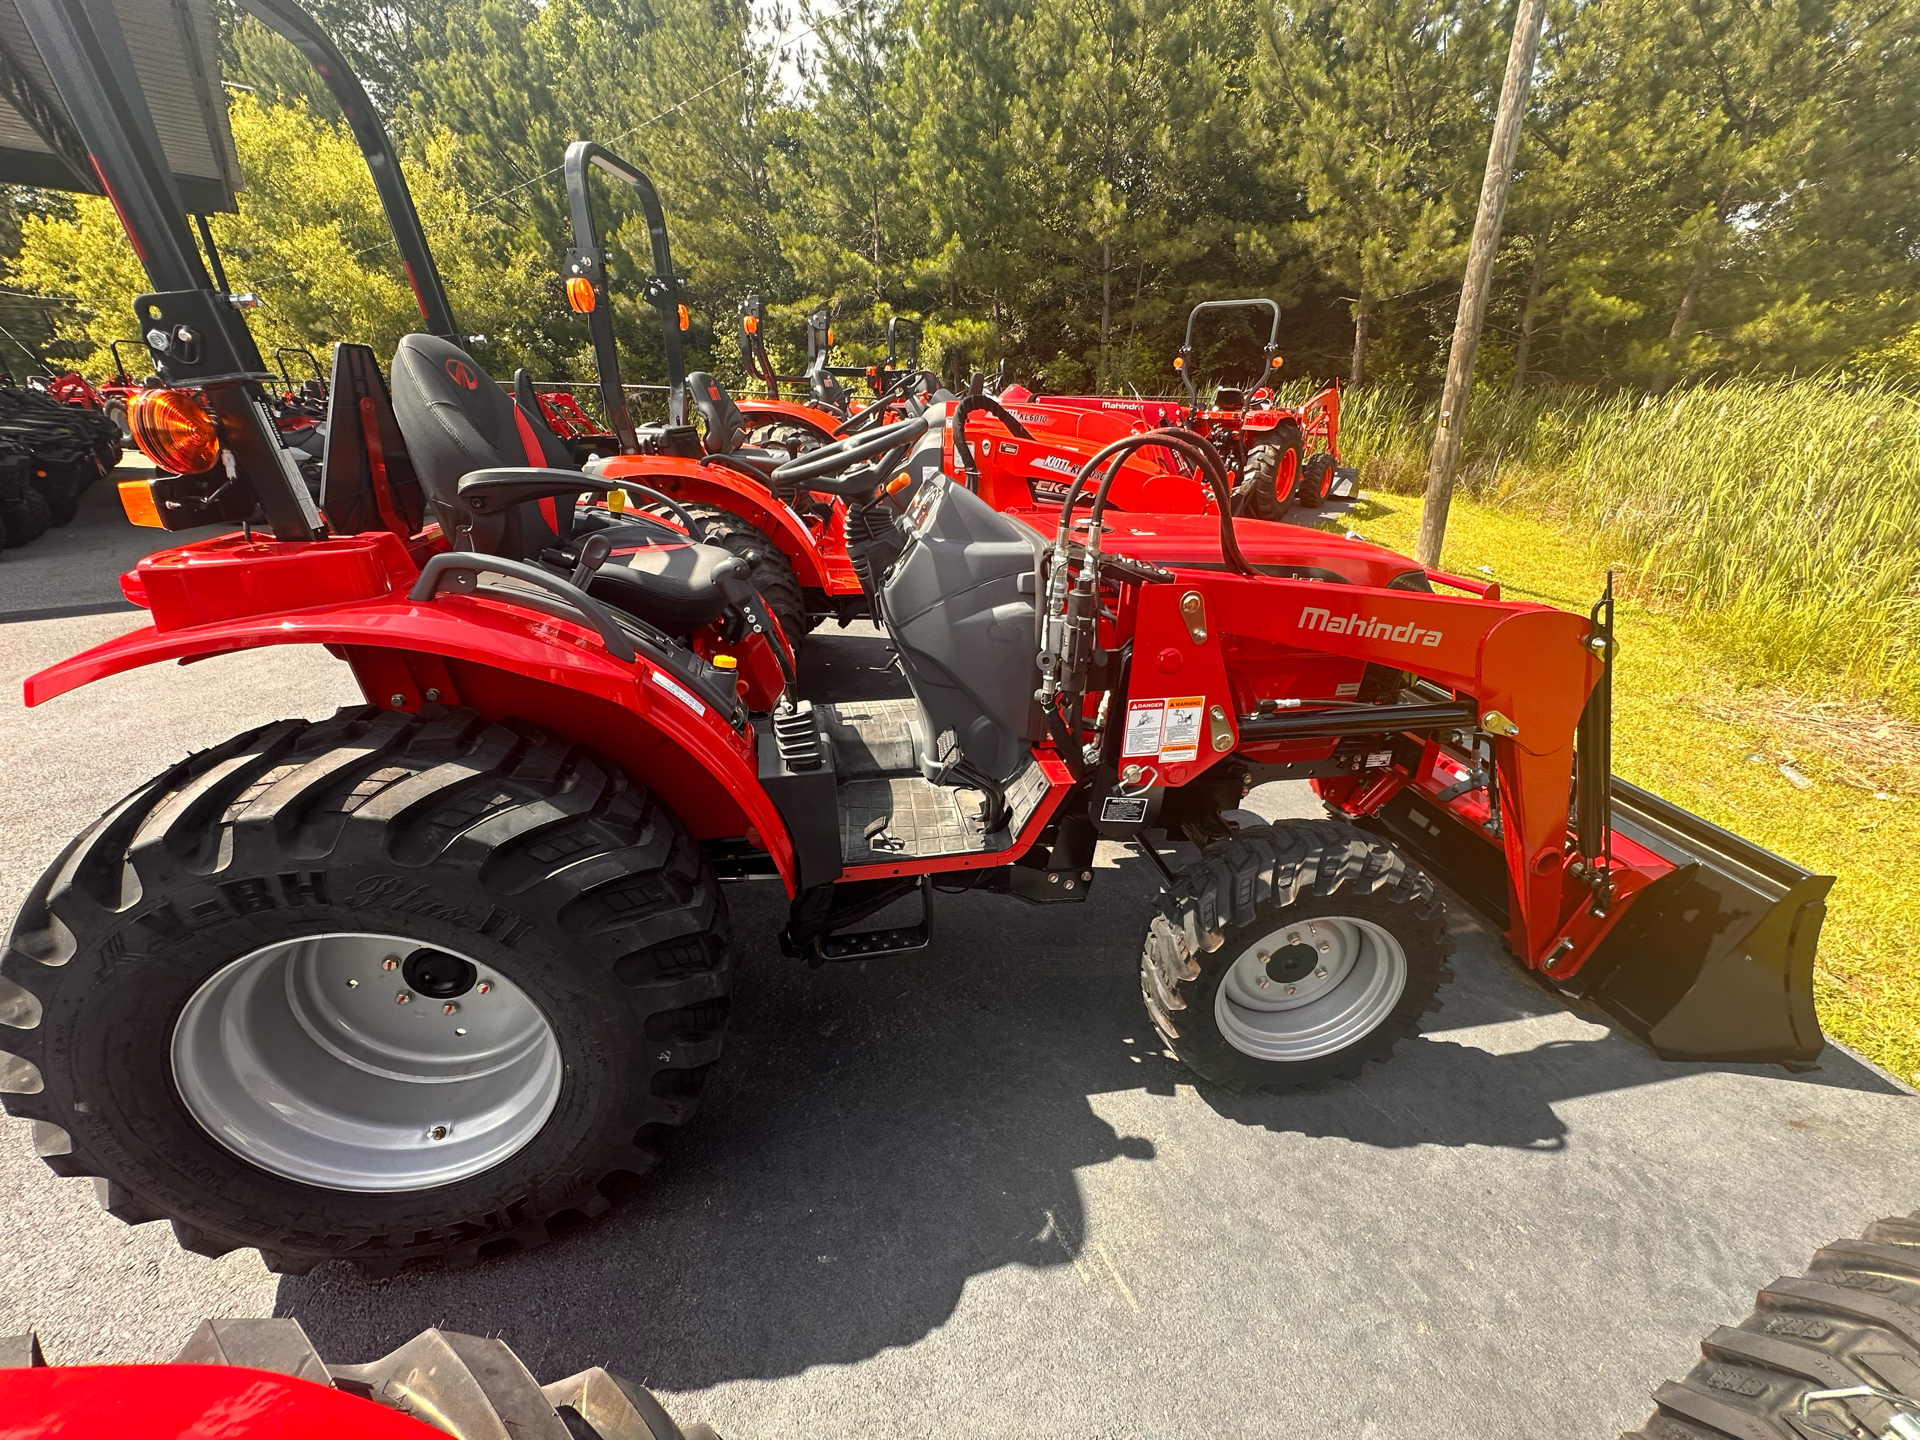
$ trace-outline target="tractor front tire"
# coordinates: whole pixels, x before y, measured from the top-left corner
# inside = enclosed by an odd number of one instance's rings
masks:
[[[1920,1402],[1920,1213],[1870,1223],[1860,1238],[1834,1241],[1819,1250],[1804,1275],[1778,1278],[1758,1292],[1755,1310],[1736,1327],[1718,1326],[1701,1344],[1701,1360],[1682,1381],[1663,1383],[1654,1390],[1655,1414],[1622,1440],[1742,1440],[1751,1436],[1811,1435],[1817,1431],[1799,1421],[1801,1398],[1809,1392],[1869,1387]],[[1820,1435],[1890,1435],[1896,1408],[1878,1397],[1813,1402],[1809,1413]]]
[[[230,1404],[267,1419],[264,1423],[215,1424],[222,1434],[323,1434],[362,1428],[385,1434],[383,1410],[431,1420],[432,1429],[466,1440],[513,1435],[518,1440],[722,1440],[705,1424],[677,1425],[650,1390],[596,1366],[543,1387],[502,1339],[428,1329],[379,1359],[363,1364],[326,1363],[296,1319],[205,1319],[170,1364],[175,1366],[230,1367],[291,1377],[305,1383],[290,1389],[236,1379]],[[106,1410],[132,1378],[124,1369],[85,1374],[58,1388],[14,1387],[15,1421],[25,1426],[18,1434],[49,1435],[94,1418],[89,1401]],[[0,1368],[48,1368],[37,1336],[0,1337]]]
[[[433,706],[418,714],[356,706],[324,722],[280,721],[189,757],[131,794],[70,845],[27,896],[0,970],[0,1097],[10,1113],[32,1120],[36,1149],[57,1174],[91,1176],[103,1207],[130,1223],[166,1218],[183,1248],[210,1256],[254,1246],[272,1270],[298,1274],[325,1260],[348,1260],[375,1276],[428,1256],[458,1262],[543,1243],[555,1218],[603,1213],[613,1177],[646,1173],[694,1111],[720,1047],[729,989],[727,912],[715,878],[678,819],[601,755],[524,725]]]
[[[791,649],[797,654],[804,636],[813,627],[801,586],[790,560],[763,530],[733,512],[711,504],[688,501],[682,506],[703,530],[702,542],[719,546],[750,562],[752,582],[765,605],[778,621]]]
[[[1277,521],[1284,519],[1289,508],[1295,502],[1300,474],[1303,437],[1298,425],[1282,424],[1248,450],[1242,488],[1246,495],[1245,512],[1252,518]]]
[[[1437,1002],[1453,946],[1431,880],[1390,844],[1351,825],[1328,821],[1289,821],[1243,828],[1204,849],[1200,860],[1159,897],[1144,940],[1141,968],[1143,996],[1151,1018],[1174,1056],[1200,1075],[1233,1091],[1278,1090],[1327,1080],[1355,1078],[1365,1062],[1384,1059]]]

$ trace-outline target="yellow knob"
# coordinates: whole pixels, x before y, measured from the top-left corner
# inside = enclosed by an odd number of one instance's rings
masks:
[[[738,659],[732,655],[722,654],[711,657],[711,662],[715,667],[724,670],[738,670]]]

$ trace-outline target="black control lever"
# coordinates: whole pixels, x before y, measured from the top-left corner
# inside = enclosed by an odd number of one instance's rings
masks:
[[[592,534],[582,545],[578,553],[576,566],[571,576],[571,584],[584,589],[591,578],[610,556],[612,548],[611,541],[603,534]]]

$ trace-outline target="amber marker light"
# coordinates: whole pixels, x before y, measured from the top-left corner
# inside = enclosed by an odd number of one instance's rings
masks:
[[[145,480],[121,481],[117,487],[122,505],[129,521],[136,526],[155,528],[164,528],[164,523],[160,515],[157,502],[152,492],[151,482]]]
[[[182,475],[200,474],[212,468],[218,460],[221,446],[214,422],[194,394],[182,390],[162,388],[143,392],[133,398],[128,409],[128,424],[138,448],[158,468]]]
[[[759,321],[757,315],[749,314],[743,317],[742,327],[745,333],[751,336],[757,334]]]
[[[595,309],[596,297],[592,281],[583,276],[574,276],[566,280],[566,292],[569,305],[576,313],[589,314]]]
[[[684,332],[690,329],[690,312],[688,306],[681,303],[678,307],[678,321],[679,329]]]

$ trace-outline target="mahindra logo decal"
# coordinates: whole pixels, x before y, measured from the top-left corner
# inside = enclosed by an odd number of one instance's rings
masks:
[[[456,384],[469,391],[477,390],[479,381],[477,375],[462,359],[450,358],[444,364],[445,371]]]
[[[1424,629],[1409,622],[1397,624],[1390,620],[1354,613],[1347,617],[1334,616],[1325,608],[1307,607],[1302,610],[1298,623],[1300,629],[1335,635],[1347,635],[1371,639],[1384,639],[1391,643],[1437,647],[1442,642],[1443,632]]]

